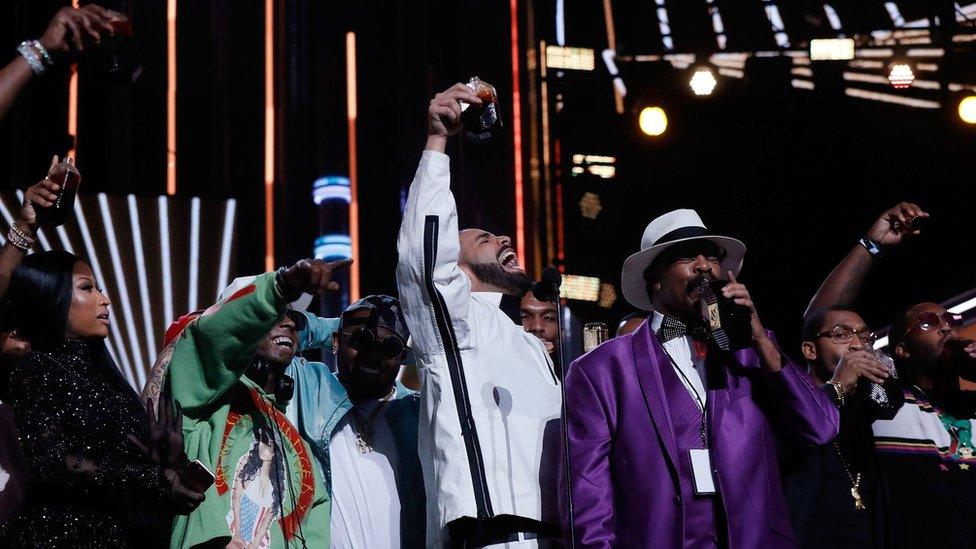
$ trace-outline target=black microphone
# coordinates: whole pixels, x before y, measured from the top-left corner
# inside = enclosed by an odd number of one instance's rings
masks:
[[[559,296],[559,290],[561,283],[561,275],[558,269],[552,265],[542,270],[541,279],[533,284],[532,289],[533,296],[539,301],[548,302],[552,302],[557,300]]]

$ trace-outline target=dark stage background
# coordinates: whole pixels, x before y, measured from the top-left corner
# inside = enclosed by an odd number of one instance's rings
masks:
[[[539,41],[555,42],[555,0],[517,3],[527,251],[532,276],[548,263],[560,263],[567,273],[597,276],[619,289],[619,266],[637,248],[646,223],[676,206],[695,208],[714,231],[740,238],[750,247],[741,279],[750,286],[765,322],[791,350],[796,347],[803,309],[824,276],[856,242],[881,211],[902,200],[916,201],[933,215],[923,236],[883,260],[871,276],[862,302],[869,322],[880,327],[898,310],[921,299],[943,301],[973,288],[976,269],[972,206],[976,133],[958,128],[950,113],[848,97],[819,83],[816,90],[763,86],[755,79],[720,78],[715,97],[693,102],[684,91],[688,75],[651,64],[619,63],[629,91],[624,114],[616,114],[609,73],[599,57],[609,42],[603,1],[581,0],[565,3],[566,44],[596,49],[596,70],[548,72],[548,105],[540,101]],[[310,255],[321,222],[311,198],[312,182],[323,175],[348,175],[345,32],[355,31],[357,44],[361,293],[394,293],[395,243],[401,204],[424,143],[426,105],[435,92],[475,74],[497,86],[507,126],[501,138],[487,146],[456,142],[451,151],[461,224],[513,235],[515,226],[510,2],[465,0],[341,2],[275,1],[276,111],[275,262],[282,265]],[[236,271],[245,275],[264,269],[264,3],[210,0],[178,3],[177,196],[238,200]],[[133,86],[109,90],[80,79],[78,149],[84,192],[154,196],[166,193],[166,6],[163,0],[105,4],[128,12],[134,21],[145,72]],[[22,189],[42,176],[52,153],[68,150],[66,70],[35,80],[0,127],[0,187]],[[617,55],[664,54],[653,7],[615,1]],[[39,36],[62,1],[11,0],[0,25],[0,63],[11,60],[21,39]],[[744,3],[716,2],[725,13],[729,52],[777,48],[758,1]],[[716,48],[704,2],[668,2],[676,51],[709,54]],[[554,219],[556,203],[542,198],[541,109],[549,108],[551,177],[563,181],[565,259],[553,255],[545,218]],[[811,36],[831,35],[819,2],[780,3],[786,30],[796,50]],[[671,124],[664,138],[653,141],[636,130],[636,109],[650,99],[666,101]],[[614,179],[570,175],[572,154],[611,155],[617,159]],[[570,307],[583,321],[600,320],[613,324],[630,310],[620,298],[609,308],[571,300]],[[857,18],[850,2],[836,2],[852,33],[877,26],[878,1]],[[598,193],[603,207],[595,220],[582,218],[578,204],[583,192]],[[944,10],[944,3],[900,3],[907,16]],[[976,84],[973,65],[952,81]],[[803,16],[820,12],[819,24]],[[551,147],[559,140],[559,163]]]

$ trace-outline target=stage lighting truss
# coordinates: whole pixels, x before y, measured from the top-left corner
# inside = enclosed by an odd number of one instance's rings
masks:
[[[894,62],[889,67],[888,79],[893,88],[898,89],[902,89],[909,88],[915,80],[915,75],[911,65],[906,62]]]
[[[710,96],[718,83],[711,68],[705,67],[697,67],[694,71],[689,83],[692,90],[696,96]]]

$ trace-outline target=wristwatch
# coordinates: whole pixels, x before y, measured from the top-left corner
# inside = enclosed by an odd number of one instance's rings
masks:
[[[868,236],[864,236],[859,240],[859,244],[865,248],[871,256],[872,258],[877,259],[883,256],[883,252],[881,247],[878,243],[874,241]]]

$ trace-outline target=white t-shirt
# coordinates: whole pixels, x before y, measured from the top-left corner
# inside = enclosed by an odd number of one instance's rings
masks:
[[[372,400],[358,405],[348,412],[336,427],[337,431],[329,444],[333,497],[331,520],[331,547],[346,549],[399,548],[401,543],[400,518],[400,502],[397,489],[396,476],[398,468],[398,456],[392,433],[386,418],[387,403],[373,418],[372,452],[361,453],[357,443],[356,431],[362,428],[356,418],[365,423],[382,400]]]

